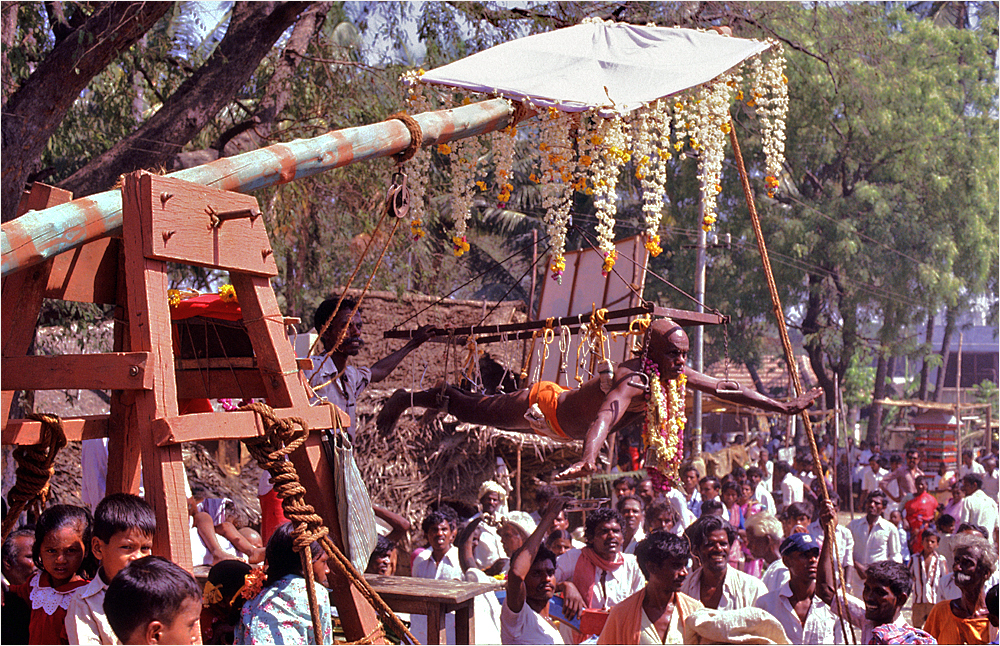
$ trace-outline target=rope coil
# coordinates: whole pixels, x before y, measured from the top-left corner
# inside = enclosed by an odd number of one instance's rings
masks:
[[[15,475],[16,480],[8,495],[9,510],[2,523],[2,536],[4,541],[13,529],[22,511],[32,503],[36,503],[39,511],[48,498],[51,478],[54,473],[54,462],[59,450],[66,446],[67,442],[62,420],[56,415],[36,413],[28,413],[27,418],[41,422],[40,441],[35,445],[21,446],[14,449],[13,456],[17,464]]]
[[[238,410],[253,411],[261,418],[266,428],[265,435],[243,440],[249,452],[271,476],[270,481],[282,503],[285,516],[294,524],[294,547],[302,555],[304,575],[307,579],[311,612],[316,643],[321,643],[322,633],[313,583],[310,545],[317,540],[331,561],[375,610],[381,620],[390,625],[392,629],[415,644],[419,643],[412,634],[330,538],[328,529],[313,507],[305,501],[306,489],[300,484],[294,464],[286,458],[307,440],[309,433],[309,426],[301,417],[278,418],[270,406],[260,403],[248,403]],[[370,643],[377,638],[377,634],[370,634],[357,643]]]
[[[419,150],[423,142],[423,133],[418,123],[408,114],[401,112],[389,116],[390,120],[399,120],[403,122],[410,134],[410,143],[407,148],[393,156],[397,163],[401,165],[413,157]]]

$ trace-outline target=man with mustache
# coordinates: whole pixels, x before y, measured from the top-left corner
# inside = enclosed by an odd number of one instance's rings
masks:
[[[941,643],[954,644],[986,644],[990,642],[990,627],[985,599],[985,583],[996,569],[997,555],[996,548],[981,536],[969,533],[957,535],[953,543],[953,561],[954,582],[961,592],[961,598],[942,601],[935,605],[928,616],[924,628]]]
[[[844,593],[835,583],[832,545],[834,541],[823,541],[821,549],[816,581],[816,594],[831,608],[833,613],[861,630],[859,644],[934,644],[939,643],[931,635],[906,623],[901,612],[912,591],[912,578],[907,567],[900,562],[889,560],[881,560],[870,564],[866,567],[862,599]],[[821,505],[820,522],[824,526],[837,520],[837,508],[827,499]]]
[[[778,588],[773,589],[756,600],[755,606],[772,614],[781,624],[791,644],[819,644],[840,643],[835,637],[836,618],[826,604],[816,594],[816,582],[818,562],[820,551],[820,542],[807,533],[801,532],[792,534],[781,543],[779,550],[782,561],[788,569],[790,577]]]
[[[571,549],[558,558],[556,565],[557,590],[564,594],[564,612],[571,620],[584,608],[608,610],[639,590],[644,584],[644,578],[633,555],[623,553],[623,520],[616,510],[608,508],[600,508],[588,514],[585,527],[586,548],[580,549]],[[579,643],[581,633],[574,631],[575,635],[563,635],[577,640],[573,643]]]
[[[363,322],[360,309],[351,317],[358,301],[345,297],[338,310],[338,299],[327,299],[318,306],[314,315],[314,326],[317,332],[322,331],[325,324],[330,321],[321,338],[324,354],[311,357],[314,368],[306,373],[309,384],[316,396],[332,403],[349,414],[351,422],[348,432],[353,440],[356,430],[356,401],[360,394],[371,384],[384,380],[408,354],[417,348],[432,336],[432,326],[422,326],[411,339],[399,349],[369,367],[357,367],[348,365],[349,358],[357,356],[364,345],[361,335]],[[343,339],[337,347],[333,348],[341,331],[346,328]]]
[[[599,644],[680,643],[684,640],[683,634],[686,617],[703,605],[680,590],[687,576],[690,557],[689,546],[686,539],[663,530],[652,532],[636,546],[636,557],[640,568],[647,579],[647,585],[612,609],[598,641]]]

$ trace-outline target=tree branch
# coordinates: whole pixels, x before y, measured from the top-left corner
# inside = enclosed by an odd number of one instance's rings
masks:
[[[61,183],[61,187],[71,190],[79,197],[104,190],[113,185],[121,174],[164,164],[203,129],[233,98],[250,77],[281,35],[308,8],[309,3],[294,2],[236,3],[226,35],[208,60],[172,94],[157,112],[139,128]]]
[[[70,37],[58,44],[7,101],[0,126],[5,153],[2,162],[2,220],[6,222],[14,217],[25,181],[37,163],[49,139],[79,95],[92,79],[122,52],[131,47],[172,5],[168,2],[140,2],[136,3],[114,2],[101,7]]]

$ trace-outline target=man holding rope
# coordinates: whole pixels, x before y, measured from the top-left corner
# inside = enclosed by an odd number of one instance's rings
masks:
[[[653,320],[646,333],[644,354],[621,363],[616,369],[609,391],[602,390],[601,377],[595,376],[576,389],[566,389],[553,382],[539,382],[530,388],[507,394],[488,396],[465,392],[453,386],[411,393],[400,389],[387,400],[378,416],[377,425],[381,432],[390,432],[400,415],[409,407],[435,408],[449,413],[464,422],[523,432],[532,432],[562,441],[584,440],[583,459],[557,475],[560,480],[588,475],[596,471],[598,455],[609,432],[626,426],[646,413],[651,380],[658,379],[664,390],[686,380],[687,386],[736,404],[789,415],[796,414],[809,407],[822,391],[816,389],[787,402],[780,402],[737,384],[716,379],[695,371],[685,365],[690,342],[684,330],[669,318]],[[680,396],[683,408],[683,387]]]

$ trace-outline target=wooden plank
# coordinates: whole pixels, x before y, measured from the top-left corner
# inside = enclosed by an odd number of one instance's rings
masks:
[[[98,415],[73,418],[66,418],[62,419],[67,441],[79,441],[87,439],[97,439],[109,436],[109,415]],[[33,420],[21,419],[11,419],[4,424],[2,432],[2,443],[6,445],[29,445],[36,444],[40,441],[41,433],[41,423]]]
[[[14,357],[26,355],[34,338],[37,319],[44,296],[44,291],[53,263],[45,262],[32,269],[3,277],[2,285],[2,303],[0,307],[3,317],[0,333],[2,340],[2,355]],[[37,211],[72,201],[72,192],[35,182],[28,192],[23,193],[18,208],[19,217],[32,210]],[[6,421],[9,417],[14,395],[14,391],[2,393],[2,411],[0,420]]]
[[[158,419],[178,416],[170,316],[167,295],[169,284],[165,262],[144,258],[143,219],[151,219],[153,206],[150,174],[139,171],[123,176],[122,199],[124,206],[123,242],[125,255],[124,271],[126,287],[130,350],[151,353],[150,369],[154,380],[152,390],[137,391],[135,397],[135,415],[137,435],[140,441],[144,484],[157,521],[157,531],[154,541],[154,552],[191,571],[193,566],[185,491],[185,469],[179,443],[158,447],[153,431],[153,422]]]
[[[135,403],[134,393],[130,391],[111,391],[111,417],[109,421],[108,462],[106,493],[127,493],[138,494],[141,481],[141,460],[142,442]],[[128,321],[127,294],[126,280],[123,271],[119,271],[116,278],[116,307],[114,321],[114,351],[123,351],[132,347]],[[115,246],[118,254],[117,267],[126,267],[123,243],[119,240]]]
[[[298,140],[252,151],[174,173],[168,176],[204,185],[244,193],[310,176],[353,163],[389,156],[405,150],[410,144],[409,132],[400,120],[388,120],[379,123],[330,132],[311,139]],[[58,209],[35,213],[2,224],[0,228],[0,248],[2,252],[2,275],[6,276],[21,268],[38,264],[49,258],[103,236],[116,235],[122,226],[122,199],[119,191],[113,190],[79,199]],[[456,108],[413,115],[423,133],[423,145],[427,146],[486,133],[505,128],[511,115],[509,104],[504,99],[492,99]]]
[[[53,265],[46,289],[45,297],[76,302],[111,304],[116,303],[116,289],[119,270],[118,256],[121,243],[120,239],[107,237],[86,244],[82,246],[55,256]]]
[[[259,369],[237,369],[187,370],[179,370],[175,373],[177,386],[177,395],[179,399],[213,399],[230,398],[235,399],[264,398],[268,395]]]
[[[149,175],[148,180],[153,197],[151,217],[143,220],[144,253],[148,258],[276,277],[277,269],[261,212],[254,197],[200,185],[168,177]],[[228,213],[249,213],[252,217],[226,218]]]
[[[211,358],[189,359],[175,359],[175,370],[207,370],[222,369],[226,370],[231,369],[257,369],[257,362],[255,357],[209,357]]]
[[[72,388],[92,390],[135,390],[152,388],[152,373],[146,370],[149,354],[144,352],[74,355],[58,355],[11,357],[4,357],[2,361],[2,390],[52,390]]]

